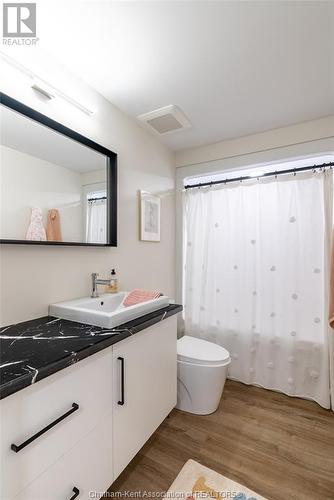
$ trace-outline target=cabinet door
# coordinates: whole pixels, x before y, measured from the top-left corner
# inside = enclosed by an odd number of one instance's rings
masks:
[[[75,498],[78,500],[88,500],[91,498],[101,498],[113,481],[111,437],[111,422],[112,416],[109,414],[102,418],[97,426],[86,436],[81,440],[68,452],[64,455],[22,491],[12,500],[69,500]]]
[[[12,498],[68,451],[92,429],[99,423],[103,415],[108,413],[111,417],[113,407],[112,360],[112,349],[108,348],[81,361],[3,399],[0,403],[0,462],[1,466],[0,493],[1,500]],[[20,445],[71,409],[74,402],[80,407],[18,452],[14,452],[11,448],[12,444]]]
[[[176,315],[137,334],[114,346],[113,352],[114,386],[113,437],[114,479],[117,477],[165,418],[176,404],[177,394],[177,358],[176,347],[177,338]]]

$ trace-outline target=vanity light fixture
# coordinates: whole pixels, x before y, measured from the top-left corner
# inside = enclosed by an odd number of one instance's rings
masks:
[[[35,91],[42,95],[49,100],[56,98],[60,98],[64,100],[81,111],[89,116],[93,114],[93,111],[74,99],[55,87],[20,63],[11,57],[1,51],[0,53],[2,60],[32,80],[31,88]]]
[[[49,86],[46,86],[43,82],[36,78],[34,78],[31,88],[37,92],[47,99],[52,100],[55,96],[55,94]]]

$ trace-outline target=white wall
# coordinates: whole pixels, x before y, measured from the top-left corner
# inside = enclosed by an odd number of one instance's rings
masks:
[[[121,289],[128,290],[137,287],[161,290],[173,298],[175,294],[175,240],[174,155],[154,137],[97,93],[54,63],[49,64],[47,78],[90,107],[96,109],[91,118],[62,102],[42,103],[34,94],[27,80],[14,70],[7,68],[2,73],[1,90],[7,94],[51,117],[108,148],[118,153],[119,198],[118,205],[118,248],[50,247],[3,245],[1,249],[1,323],[5,325],[47,314],[48,303],[86,295],[90,292],[90,273],[96,271],[105,277],[113,267],[118,271]],[[139,189],[159,193],[162,202],[161,243],[140,242],[138,238],[138,204],[137,193]]]
[[[176,166],[179,167],[206,163],[221,159],[230,159],[248,154],[285,148],[289,146],[301,145],[324,139],[334,137],[334,114],[323,118],[267,131],[260,133],[219,142],[195,148],[181,150],[176,152]]]
[[[0,234],[2,239],[25,239],[27,230],[30,222],[31,207],[38,207],[42,209],[44,227],[47,227],[47,213],[49,209],[55,208],[59,209],[63,241],[74,241],[79,242],[83,241],[83,212],[81,204],[82,185],[80,173],[48,162],[30,155],[1,145],[0,149],[1,161],[1,178],[3,190],[1,200],[0,218],[1,228]]]

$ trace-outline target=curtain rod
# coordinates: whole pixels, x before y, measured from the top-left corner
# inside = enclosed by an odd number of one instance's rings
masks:
[[[108,198],[105,196],[101,196],[103,197],[87,198],[88,202],[92,202],[97,201],[105,200]]]
[[[265,173],[259,175],[247,176],[242,176],[234,178],[228,179],[223,179],[214,181],[210,181],[191,185],[185,185],[184,188],[185,189],[197,188],[219,184],[226,184],[232,182],[241,182],[245,180],[256,179],[264,177],[275,176],[275,177],[279,175],[292,173],[294,174],[305,171],[311,170],[331,168],[334,166],[334,162],[330,162],[328,163],[324,163],[320,165],[305,166],[305,167],[286,169],[287,170],[265,172]]]

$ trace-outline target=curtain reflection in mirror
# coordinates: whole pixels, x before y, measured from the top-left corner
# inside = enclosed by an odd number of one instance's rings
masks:
[[[86,235],[86,243],[99,243],[106,244],[107,212],[106,193],[100,193],[96,194],[92,193],[92,196],[87,198],[87,212]]]

